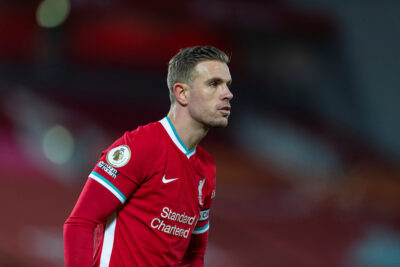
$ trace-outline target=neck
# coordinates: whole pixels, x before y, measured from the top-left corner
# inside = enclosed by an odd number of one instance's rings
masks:
[[[167,116],[168,116],[182,141],[189,151],[199,144],[201,140],[205,137],[208,131],[208,128],[206,128],[200,123],[194,120],[190,115],[185,112],[180,111],[175,107],[171,107],[171,108]]]

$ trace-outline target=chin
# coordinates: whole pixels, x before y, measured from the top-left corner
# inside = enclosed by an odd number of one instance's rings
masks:
[[[210,128],[223,128],[227,127],[228,123],[228,118],[224,118],[222,119],[216,120],[209,123]]]

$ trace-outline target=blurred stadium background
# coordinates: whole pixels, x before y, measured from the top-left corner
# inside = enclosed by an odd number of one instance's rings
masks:
[[[212,212],[212,223],[206,266],[308,266],[373,267],[400,266],[400,28],[400,1],[268,0],[263,1],[227,0],[208,1],[192,0],[151,1],[110,0],[0,0],[0,7],[0,242],[0,266],[63,266],[62,225],[71,211],[85,181],[101,151],[124,132],[151,121],[159,120],[168,112],[169,104],[166,77],[167,61],[183,46],[212,44],[232,54],[231,72],[233,77],[233,108],[229,128],[212,131],[202,144],[214,155],[217,165],[217,196]]]

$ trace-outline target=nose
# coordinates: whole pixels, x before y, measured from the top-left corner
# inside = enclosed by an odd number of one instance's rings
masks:
[[[227,85],[225,85],[224,88],[222,95],[223,100],[228,99],[226,100],[231,100],[233,98],[233,94],[232,93]]]

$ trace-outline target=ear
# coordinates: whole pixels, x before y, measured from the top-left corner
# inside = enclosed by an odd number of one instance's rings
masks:
[[[188,104],[188,96],[189,88],[187,84],[181,83],[176,83],[173,89],[175,97],[177,101],[180,105],[185,106]]]

